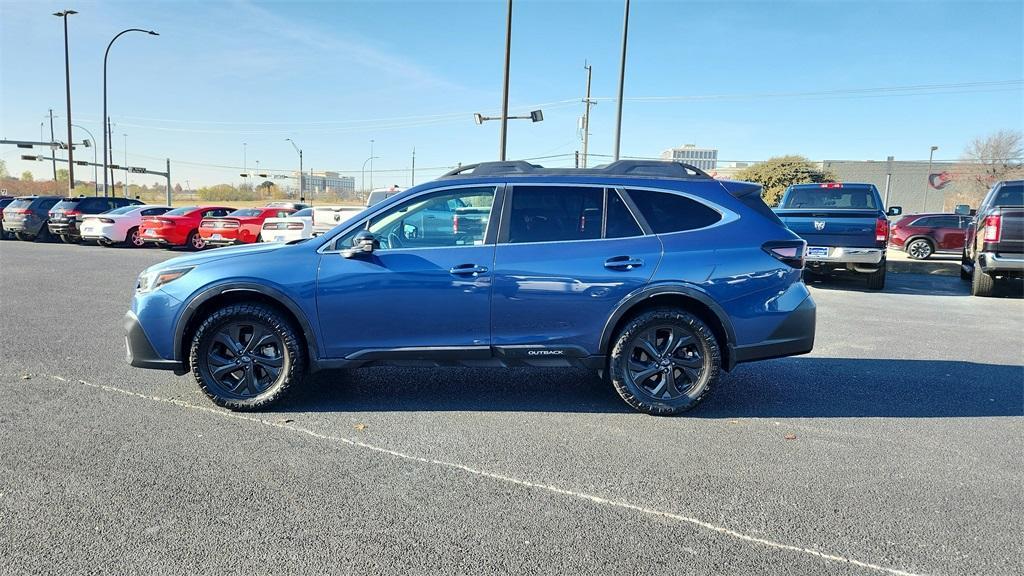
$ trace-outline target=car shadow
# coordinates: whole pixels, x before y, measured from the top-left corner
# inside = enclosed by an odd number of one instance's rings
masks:
[[[886,286],[883,290],[871,290],[867,288],[864,275],[853,272],[839,271],[833,275],[821,276],[813,275],[803,278],[806,284],[817,289],[827,290],[910,295],[951,296],[970,297],[970,283],[962,280],[957,276],[900,273],[887,273]],[[992,298],[1024,298],[1024,284],[1018,279],[1007,279],[996,283]]]
[[[818,358],[804,356],[743,365],[723,376],[717,387],[704,403],[686,415],[703,418],[854,418],[863,417],[922,418],[1024,416],[1024,367],[958,361],[834,358]],[[320,372],[278,409],[282,411],[317,412],[457,411],[488,412],[632,413],[611,387],[590,371],[580,369],[420,368],[377,368]]]

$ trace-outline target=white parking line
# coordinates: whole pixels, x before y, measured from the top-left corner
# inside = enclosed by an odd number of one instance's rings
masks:
[[[776,549],[799,553],[825,560],[898,576],[923,576],[918,574],[820,551],[753,536],[694,518],[567,489],[552,485],[534,482],[474,468],[457,463],[417,456],[343,437],[324,434],[285,422],[277,422],[212,407],[195,405],[184,401],[139,393],[108,385],[91,383],[80,379],[72,380],[54,375],[38,374],[50,379],[66,383],[73,382],[92,388],[138,398],[171,404],[183,408],[205,412],[227,418],[260,424],[305,435],[325,441],[345,444],[385,454],[406,460],[450,468],[482,477],[589,501],[597,504],[634,511],[642,514],[667,518],[692,525],[746,542]]]

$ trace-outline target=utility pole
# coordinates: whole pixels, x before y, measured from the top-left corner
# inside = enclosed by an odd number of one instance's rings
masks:
[[[592,66],[586,63],[584,67],[587,73],[586,95],[584,101],[585,105],[585,109],[582,121],[582,149],[581,168],[586,168],[587,164],[588,145],[589,135],[589,121],[590,109],[593,102],[591,99],[591,88]]]
[[[412,163],[411,172],[410,187],[415,186],[415,166],[416,156],[415,147],[413,147],[412,154]]]
[[[167,180],[166,187],[166,205],[171,207],[172,197],[171,173],[170,171],[170,161],[168,157],[166,160],[166,176]]]
[[[370,165],[370,190],[373,191],[373,161],[375,157],[374,154],[374,140],[371,138],[370,143],[371,152],[369,161]]]
[[[614,144],[613,160],[617,162],[620,158],[621,129],[623,101],[624,83],[626,63],[628,28],[628,24],[630,8],[630,0],[625,0],[625,7],[621,54],[620,69],[617,104],[617,114]]]
[[[507,5],[506,39],[505,48],[502,106],[499,151],[499,161],[506,161],[508,110],[509,88],[510,55],[512,23],[512,0],[508,0]]]
[[[55,182],[57,180],[56,163],[56,151],[53,147],[54,140],[55,138],[53,124],[53,110],[49,108],[50,130],[51,153],[53,158],[54,158],[52,163],[53,169],[53,178]]]

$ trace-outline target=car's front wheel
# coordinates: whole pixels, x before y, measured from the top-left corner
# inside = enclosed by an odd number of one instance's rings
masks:
[[[260,304],[233,304],[219,309],[202,322],[193,337],[190,350],[190,362],[193,374],[200,387],[216,404],[234,410],[258,410],[267,408],[281,400],[295,386],[302,381],[307,358],[298,331],[287,317],[276,309]]]
[[[922,238],[914,240],[907,245],[905,249],[908,256],[913,259],[921,260],[929,258],[933,254],[934,249],[930,241]]]
[[[615,388],[624,401],[638,411],[656,415],[669,415],[681,413],[694,407],[709,393],[719,376],[721,364],[720,350],[713,332],[701,319],[681,309],[660,308],[637,315],[621,329],[613,343],[609,364],[609,376]]]

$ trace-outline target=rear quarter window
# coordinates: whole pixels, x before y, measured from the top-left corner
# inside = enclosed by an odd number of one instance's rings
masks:
[[[654,233],[659,234],[692,230],[708,227],[720,221],[722,216],[718,211],[700,202],[678,194],[646,190],[628,189],[628,194]]]

